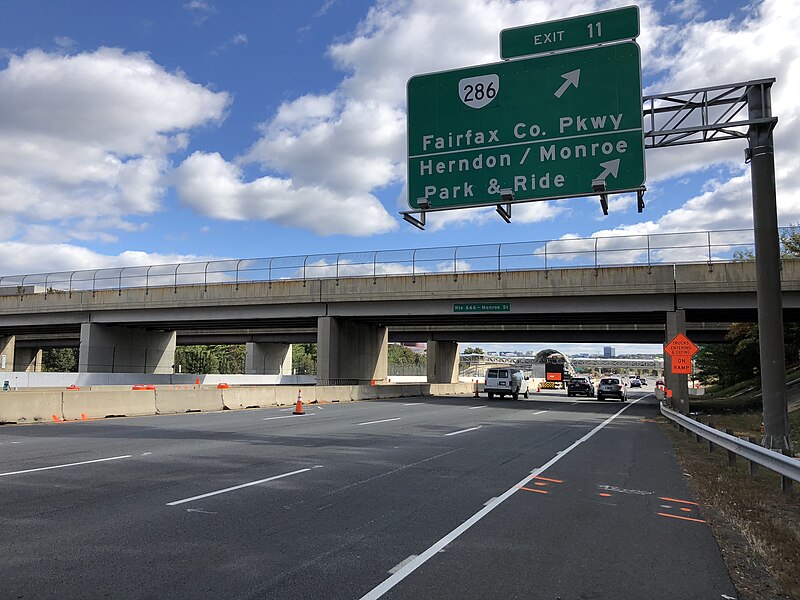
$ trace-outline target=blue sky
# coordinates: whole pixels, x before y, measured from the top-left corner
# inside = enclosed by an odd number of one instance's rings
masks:
[[[497,61],[500,29],[587,13],[629,3],[585,0],[379,0],[222,1],[218,0],[71,1],[6,0],[0,8],[0,211],[0,275],[208,259],[491,243],[621,234],[751,227],[749,177],[742,160],[744,143],[730,142],[647,152],[648,208],[638,215],[633,197],[613,199],[609,216],[603,217],[594,198],[515,206],[512,224],[504,224],[491,209],[436,214],[424,233],[400,221],[405,179],[405,81],[413,74]],[[800,109],[796,105],[800,67],[800,4],[794,1],[666,0],[640,2],[644,92],[663,92],[776,76],[773,110],[780,120],[776,133],[780,222],[785,225],[800,220],[800,179],[794,166],[800,162]]]

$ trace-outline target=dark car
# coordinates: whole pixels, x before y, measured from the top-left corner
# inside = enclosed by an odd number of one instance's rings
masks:
[[[636,378],[632,378],[630,381],[630,387],[633,388],[635,387],[640,388],[642,387],[642,383],[640,379]]]
[[[626,402],[627,398],[627,395],[625,386],[621,379],[616,377],[610,377],[601,379],[597,394],[597,398],[600,400],[607,398],[617,398],[622,402]]]
[[[573,377],[567,381],[567,395],[570,397],[578,395],[585,395],[588,397],[594,397],[595,393],[595,389],[593,384],[587,377]]]

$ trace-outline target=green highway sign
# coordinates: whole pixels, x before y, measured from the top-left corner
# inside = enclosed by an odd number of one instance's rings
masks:
[[[510,312],[511,308],[511,304],[507,302],[491,303],[480,302],[476,303],[453,303],[453,312],[459,313],[466,312]]]
[[[525,200],[540,200],[597,194],[598,183],[609,193],[640,188],[645,182],[641,86],[640,49],[634,41],[575,51],[411,77],[407,87],[408,115],[408,198],[411,209],[451,208]]]
[[[594,45],[616,41],[633,39],[639,35],[639,13],[637,5],[599,12],[581,16],[502,30],[500,34],[500,56],[504,59]]]

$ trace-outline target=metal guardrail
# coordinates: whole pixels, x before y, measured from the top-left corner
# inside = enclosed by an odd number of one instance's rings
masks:
[[[402,275],[415,277],[430,274],[451,274],[455,277],[464,273],[496,272],[499,276],[508,271],[677,264],[727,262],[754,253],[753,229],[725,230],[596,237],[440,247],[205,261],[159,265],[124,266],[108,268],[19,275],[0,275],[0,291],[12,289],[15,294],[38,292],[50,293],[86,291],[164,288],[192,285],[231,284],[319,279],[374,278]]]
[[[682,428],[735,455],[777,473],[784,479],[800,482],[800,461],[721,431],[685,416],[661,404],[661,413]],[[788,488],[786,481],[782,481],[784,489]]]

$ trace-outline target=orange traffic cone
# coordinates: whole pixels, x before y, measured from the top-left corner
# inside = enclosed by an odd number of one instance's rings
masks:
[[[301,415],[305,414],[303,410],[302,402],[301,397],[301,390],[298,390],[298,396],[295,409],[293,413],[291,414],[296,415]]]
[[[474,397],[478,399],[479,395],[478,379],[474,380]]]

